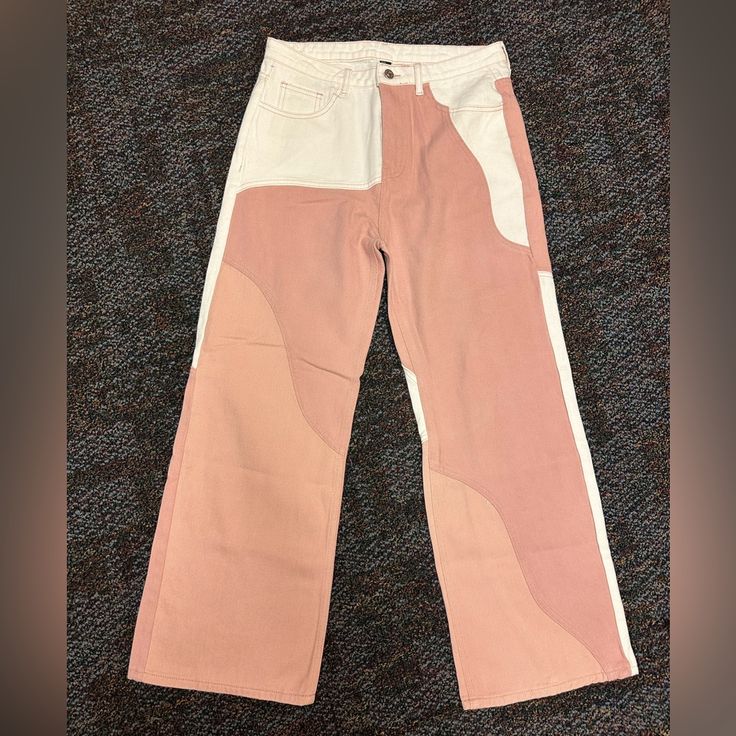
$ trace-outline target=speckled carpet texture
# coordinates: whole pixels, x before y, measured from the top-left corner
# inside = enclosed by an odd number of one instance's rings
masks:
[[[318,1],[314,2],[72,0],[68,5],[69,307],[69,640],[68,733],[81,735],[254,736],[410,735],[600,736],[669,734],[669,474],[668,318],[669,314],[669,4],[658,0],[603,2]],[[384,294],[361,386],[349,452],[325,650],[315,705],[302,707],[147,685],[125,679],[132,636],[193,347],[200,299],[229,162],[244,109],[269,36],[298,41],[373,40],[419,44],[506,43],[540,185],[558,298],[583,419],[590,443],[639,676],[505,707],[465,712],[461,709],[445,613],[433,558],[422,493],[421,448],[407,388],[390,332]]]

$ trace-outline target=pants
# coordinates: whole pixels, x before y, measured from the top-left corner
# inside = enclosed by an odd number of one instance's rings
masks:
[[[406,45],[368,42],[291,43],[270,38],[235,146],[206,277],[192,365],[168,473],[130,657],[129,678],[157,685],[219,692],[300,705],[314,702],[325,636],[345,462],[355,404],[385,276],[388,280],[389,317],[423,444],[424,497],[463,709],[508,704],[636,674],[590,454],[577,404],[559,317],[535,173],[503,43],[474,47]]]

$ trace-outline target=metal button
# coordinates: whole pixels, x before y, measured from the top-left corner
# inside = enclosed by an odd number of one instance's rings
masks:
[[[391,79],[395,77],[394,72],[390,69],[385,69],[384,74],[385,78]]]

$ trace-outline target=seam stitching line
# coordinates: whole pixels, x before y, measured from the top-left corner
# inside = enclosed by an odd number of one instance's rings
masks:
[[[190,431],[191,421],[194,409],[195,390],[197,381],[196,369],[191,369],[187,380],[192,379],[190,403],[182,445],[180,465],[179,465],[176,483],[174,487],[174,494],[166,539],[166,546],[163,552],[163,562],[156,592],[156,597],[144,663],[144,668],[148,665],[159,608],[161,590],[163,586],[171,539],[171,531],[173,527],[176,507],[176,502],[178,498],[184,469],[184,464]],[[167,488],[165,482],[160,502],[163,502],[163,494]],[[185,388],[185,394],[188,387],[188,384]],[[144,596],[145,594],[145,582],[144,584]]]
[[[131,674],[150,675],[157,676],[187,682],[194,682],[202,684],[223,686],[239,690],[287,695],[298,697],[313,697],[314,693],[296,693],[285,691],[262,689],[215,681],[204,680],[196,678],[188,678],[175,675],[147,670],[131,670]]]
[[[544,211],[538,184],[538,180],[521,108],[512,86],[511,90],[501,89],[498,83],[505,79],[512,85],[510,76],[496,79],[493,85],[504,101],[503,112],[505,127],[510,141],[512,154],[522,183],[525,217],[529,247],[532,253],[532,260],[540,269],[550,264],[550,259],[544,217]],[[517,129],[511,123],[513,115],[519,124]]]
[[[555,287],[553,273],[544,271],[538,271],[538,292],[541,302],[548,347],[551,352],[558,379],[558,383],[567,421],[568,436],[575,448],[578,461],[578,467],[585,492],[585,497],[593,526],[596,542],[596,546],[606,581],[606,587],[617,634],[617,643],[621,654],[633,671],[633,667],[625,651],[616,611],[609,575],[599,539],[599,534],[591,499],[591,490],[588,486],[582,453],[573,428],[573,420],[564,389],[563,379],[557,354],[548,322],[548,313],[547,304],[539,282],[544,277]],[[559,309],[555,290],[552,310],[556,308],[557,314],[552,313],[551,320],[556,318],[563,336],[564,355],[559,356],[566,360],[570,370],[570,378],[572,385],[574,403],[580,417],[580,421],[585,433],[576,392],[572,367],[569,361]],[[609,547],[608,554],[614,574],[614,583],[618,592],[618,584],[612,555]],[[595,470],[586,435],[584,439],[584,448],[588,452],[595,479]],[[608,546],[608,534],[604,515],[602,531]],[[596,484],[594,490],[600,500],[600,492]],[[628,636],[628,624],[624,619],[624,626]]]
[[[234,191],[235,195],[248,189],[276,186],[310,187],[332,189],[346,189],[354,191],[362,191],[370,189],[381,182],[381,176],[373,178],[366,182],[355,183],[351,182],[339,182],[324,180],[313,180],[292,178],[274,179],[262,179],[242,182]]]
[[[628,670],[621,668],[607,671],[602,670],[591,674],[568,680],[555,682],[545,686],[514,691],[510,691],[482,696],[476,696],[464,699],[464,702],[472,702],[517,695],[525,693],[531,693],[543,691],[550,689],[575,683],[588,681],[592,678],[604,677],[604,682],[615,679],[621,675],[627,676]],[[595,680],[589,683],[595,685]]]
[[[272,300],[264,287],[259,284],[252,275],[244,269],[230,261],[227,257],[223,257],[223,263],[228,265],[250,281],[260,292],[266,301],[272,312],[282,337],[293,388],[297,404],[304,419],[310,428],[314,431],[330,450],[340,456],[344,454],[332,445],[323,434],[309,419],[306,414],[302,405],[294,376],[292,356],[286,341],[285,333]]]
[[[339,97],[337,91],[332,91],[330,99],[318,110],[312,113],[290,113],[280,109],[266,102],[262,99],[257,100],[260,106],[273,114],[283,117],[297,120],[318,118],[326,114],[335,104]]]
[[[428,96],[434,105],[442,114],[453,138],[457,142],[462,153],[480,173],[484,184],[484,205],[489,213],[488,220],[492,232],[497,235],[502,245],[533,261],[533,255],[531,246],[513,241],[506,237],[501,231],[496,222],[493,212],[493,196],[484,170],[481,163],[472,151],[455,124],[450,108],[438,101],[434,96],[430,84],[428,84]],[[522,194],[524,189],[522,179]],[[526,219],[526,206],[525,208],[525,221]]]
[[[448,626],[452,636],[452,630],[455,630],[458,642],[458,664],[459,662],[463,683],[463,689],[467,692],[471,690],[471,681],[465,671],[463,663],[463,658],[460,654],[460,650],[466,651],[465,642],[462,633],[462,628],[453,626],[450,619],[454,619],[454,613],[451,612],[451,608],[449,588],[447,584],[447,578],[444,571],[444,561],[438,571],[440,576],[442,585],[447,593],[446,604],[448,622]],[[429,461],[429,455],[427,455],[427,484],[432,512],[432,524],[435,528],[438,544],[439,559],[444,560],[443,547],[438,527],[435,526],[435,508],[431,477],[433,472]],[[461,690],[461,700],[463,700],[463,695]]]
[[[519,556],[514,536],[498,505],[492,501],[480,490],[446,469],[437,469],[433,471],[461,483],[471,490],[477,493],[496,510],[509,536],[516,559],[530,593],[533,599],[541,611],[571,637],[584,647],[598,664],[602,672],[606,671],[604,666],[586,642],[578,635],[573,632],[569,624],[563,623],[566,619],[548,605],[543,606],[534,591],[534,587],[529,579]]]

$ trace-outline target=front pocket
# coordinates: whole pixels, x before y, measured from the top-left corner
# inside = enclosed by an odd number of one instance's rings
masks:
[[[491,217],[495,228],[506,244],[519,251],[529,253],[529,243],[526,214],[526,199],[522,180],[515,158],[505,119],[502,94],[489,82],[485,79],[482,91],[488,94],[486,87],[491,87],[497,99],[501,100],[502,106],[484,108],[468,105],[459,105],[452,109],[435,95],[435,82],[429,84],[429,97],[437,106],[446,118],[449,129],[464,151],[481,170],[486,182],[490,199]],[[462,89],[463,94],[467,92],[468,84],[464,83]],[[461,95],[456,95],[455,101],[466,100]],[[494,100],[489,93],[487,99]]]
[[[497,71],[492,67],[458,77],[430,82],[434,97],[441,104],[449,109],[452,113],[464,111],[491,112],[503,110],[504,101],[502,96],[494,85],[494,81],[497,76]]]

